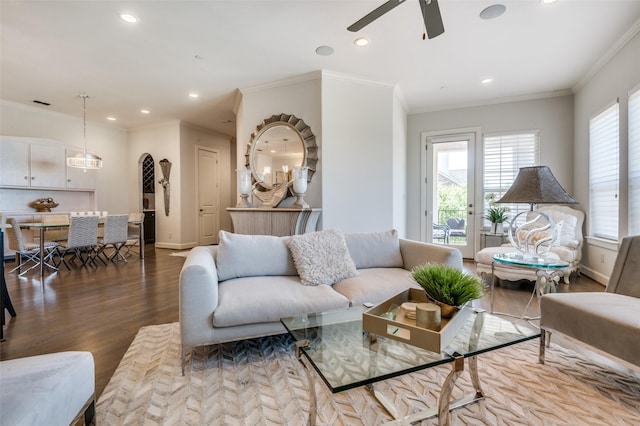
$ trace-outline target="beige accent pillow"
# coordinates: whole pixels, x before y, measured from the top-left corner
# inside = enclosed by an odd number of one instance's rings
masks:
[[[219,244],[216,257],[216,263],[219,281],[223,281],[235,278],[255,276],[296,276],[296,270],[285,241],[291,237],[280,237],[264,235],[246,235],[232,233],[220,230],[219,235]]]
[[[350,233],[345,234],[345,238],[349,252],[355,264],[357,269],[378,268],[403,268],[404,265],[400,249],[398,233],[395,229],[387,231],[377,232]]]
[[[300,235],[292,236],[287,243],[302,284],[313,286],[322,284],[329,285],[358,275],[355,265],[348,251],[344,235],[336,230],[327,230]]]

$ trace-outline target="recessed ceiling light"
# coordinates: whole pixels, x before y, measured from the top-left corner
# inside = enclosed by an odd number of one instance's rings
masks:
[[[328,46],[320,46],[315,50],[318,55],[324,56],[328,56],[333,54],[334,53],[334,49],[332,47]]]
[[[368,39],[363,37],[360,37],[354,40],[354,44],[359,47],[363,47],[368,45],[369,44],[369,40]]]
[[[506,11],[506,7],[501,4],[495,4],[483,9],[480,13],[480,18],[487,20],[494,19],[502,15]]]
[[[110,116],[106,118],[108,119],[106,120],[112,121],[116,121],[116,118],[111,116]]]
[[[135,16],[131,14],[126,13],[122,13],[119,15],[121,19],[128,23],[136,23],[138,22],[138,18]]]
[[[541,3],[546,4],[551,4],[556,2],[558,0],[541,0]]]
[[[482,82],[480,83],[484,84],[488,84],[493,82],[493,78],[486,78],[480,81]]]
[[[199,94],[194,92],[190,92],[192,93],[189,93],[189,97],[195,99],[199,97]]]
[[[144,109],[143,108],[140,112],[144,114],[148,114],[151,112],[148,110]]]

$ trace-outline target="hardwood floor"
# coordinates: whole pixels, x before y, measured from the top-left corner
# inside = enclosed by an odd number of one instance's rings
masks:
[[[0,343],[0,359],[4,360],[59,351],[80,350],[92,352],[96,363],[96,395],[99,397],[140,327],[178,321],[178,277],[185,258],[169,255],[173,250],[157,249],[148,244],[145,251],[145,258],[142,262],[137,256],[129,257],[129,263],[111,264],[107,267],[72,268],[70,272],[65,270],[55,273],[47,273],[41,282],[35,271],[20,279],[14,274],[6,274],[8,289],[18,315],[14,319],[6,315],[7,323],[4,329],[6,341]],[[529,285],[524,288],[496,287],[495,306],[496,311],[521,314],[532,293]],[[577,277],[570,286],[560,284],[558,291],[603,291],[603,286],[586,277]],[[527,311],[528,315],[537,315],[538,308],[535,299]],[[467,261],[464,268],[470,271],[476,270],[472,261]],[[488,294],[481,302],[482,307],[489,310]],[[11,261],[5,266],[14,265]]]

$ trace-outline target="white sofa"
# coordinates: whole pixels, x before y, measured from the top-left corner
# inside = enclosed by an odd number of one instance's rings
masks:
[[[541,206],[537,211],[546,213],[555,223],[558,230],[558,238],[550,249],[550,253],[560,259],[569,263],[569,267],[561,271],[564,278],[565,283],[569,283],[570,273],[577,272],[582,257],[583,239],[583,233],[582,228],[584,220],[584,212],[566,206],[554,205]],[[476,253],[475,257],[476,265],[476,272],[481,276],[490,276],[493,256],[499,253],[514,253],[518,251],[508,243],[498,247],[485,248]],[[528,270],[520,268],[511,268],[501,265],[495,268],[495,278],[511,281],[526,279],[536,281],[536,273],[534,269]]]
[[[341,309],[367,302],[378,303],[416,284],[411,275],[411,268],[430,262],[443,263],[462,268],[462,258],[460,250],[399,238],[395,230],[384,232],[342,234],[335,231],[324,231],[292,237],[254,236],[220,232],[220,244],[216,246],[199,246],[191,250],[180,273],[180,320],[183,370],[188,350],[194,347],[281,333],[286,331],[279,318],[296,315]],[[320,275],[328,271],[329,281],[319,285],[309,281],[309,276]],[[321,242],[328,234],[331,239],[327,245]],[[342,270],[353,268],[349,274],[341,276]],[[347,264],[343,269],[334,266],[341,263]]]

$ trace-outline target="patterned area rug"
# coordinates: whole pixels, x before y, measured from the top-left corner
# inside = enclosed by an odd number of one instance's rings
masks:
[[[97,424],[117,425],[306,425],[309,403],[304,367],[295,359],[292,339],[285,335],[260,338],[196,349],[185,376],[181,375],[179,325],[175,323],[141,328],[97,403]],[[453,425],[640,425],[640,374],[625,374],[557,345],[548,349],[545,366],[537,363],[538,339],[481,355],[478,362],[481,382],[487,399],[453,411],[451,418]],[[392,419],[364,387],[332,395],[314,371],[312,375],[318,399],[318,425],[377,425]],[[396,404],[400,413],[404,414],[436,405],[439,388],[449,371],[450,366],[445,365],[378,383],[376,387]],[[472,392],[471,380],[465,371],[458,379],[453,397]],[[437,418],[422,421],[422,425],[437,425]]]

